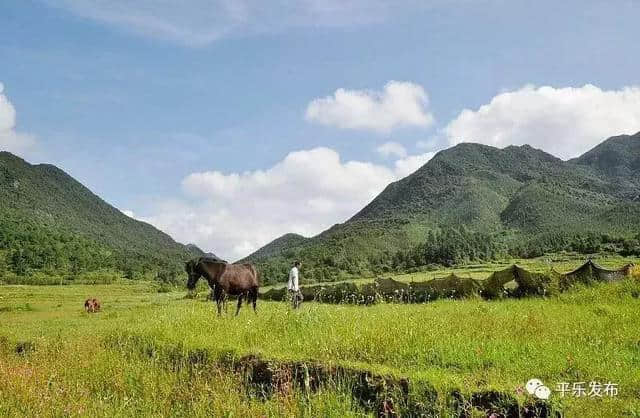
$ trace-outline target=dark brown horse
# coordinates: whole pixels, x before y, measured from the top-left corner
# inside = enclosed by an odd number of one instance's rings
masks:
[[[207,259],[206,257],[200,257],[185,263],[185,269],[188,275],[187,288],[192,291],[201,277],[205,277],[214,294],[219,316],[221,313],[222,305],[226,299],[226,295],[238,296],[238,302],[235,316],[238,315],[243,299],[246,298],[247,302],[251,301],[255,312],[259,286],[257,271],[254,266],[250,264],[229,264],[220,260]]]

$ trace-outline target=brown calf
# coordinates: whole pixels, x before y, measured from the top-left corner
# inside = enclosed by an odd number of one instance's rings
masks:
[[[90,298],[85,301],[84,306],[85,309],[87,313],[95,313],[99,311],[101,306],[99,300],[95,298]]]

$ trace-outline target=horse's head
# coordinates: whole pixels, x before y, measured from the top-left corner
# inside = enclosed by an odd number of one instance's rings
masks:
[[[185,263],[185,270],[188,276],[187,284],[187,288],[190,290],[194,290],[198,281],[202,275],[202,271],[199,266],[199,259],[193,259]]]

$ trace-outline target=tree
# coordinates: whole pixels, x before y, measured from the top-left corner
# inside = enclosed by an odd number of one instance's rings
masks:
[[[6,273],[8,269],[8,267],[7,252],[5,251],[0,250],[0,278],[2,278]]]
[[[14,250],[11,255],[10,260],[10,267],[12,271],[16,274],[20,276],[24,276],[27,272],[28,264],[25,255],[25,251],[21,247]]]

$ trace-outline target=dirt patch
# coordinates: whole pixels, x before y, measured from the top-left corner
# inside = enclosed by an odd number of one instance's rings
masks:
[[[497,418],[509,418],[513,417],[524,418],[529,418],[550,417],[557,418],[562,417],[562,413],[554,408],[547,402],[540,400],[531,400],[521,405],[513,395],[498,391],[493,390],[481,391],[473,393],[469,396],[464,396],[459,390],[455,390],[450,393],[450,404],[455,416],[461,418],[470,418],[474,416],[479,412],[484,414],[488,417]]]
[[[407,410],[410,402],[409,383],[408,379],[377,375],[367,371],[362,371],[310,362],[284,362],[268,361],[256,356],[251,355],[234,360],[226,366],[243,376],[249,396],[268,398],[276,394],[290,394],[293,390],[298,390],[304,393],[315,393],[323,387],[350,387],[352,397],[368,411],[374,411],[383,416],[396,416],[398,410]],[[434,403],[437,399],[437,394],[434,390],[430,399]],[[429,404],[429,409],[435,411],[435,404]]]
[[[480,411],[488,416],[510,418],[560,417],[561,413],[545,402],[532,400],[522,404],[512,394],[496,391],[480,391],[469,394],[456,390],[446,393],[439,393],[428,381],[413,382],[407,378],[376,374],[370,371],[320,363],[312,361],[285,361],[267,360],[255,355],[240,356],[232,350],[215,356],[205,349],[187,349],[181,344],[160,344],[148,337],[133,335],[112,335],[105,340],[106,347],[120,351],[126,355],[141,355],[173,371],[204,372],[220,370],[238,375],[243,383],[243,389],[249,398],[268,399],[274,396],[287,396],[296,391],[306,394],[314,393],[324,388],[337,388],[348,391],[362,408],[381,417],[430,416],[441,416],[443,404],[450,412],[450,416],[464,418],[471,417],[475,411]]]

